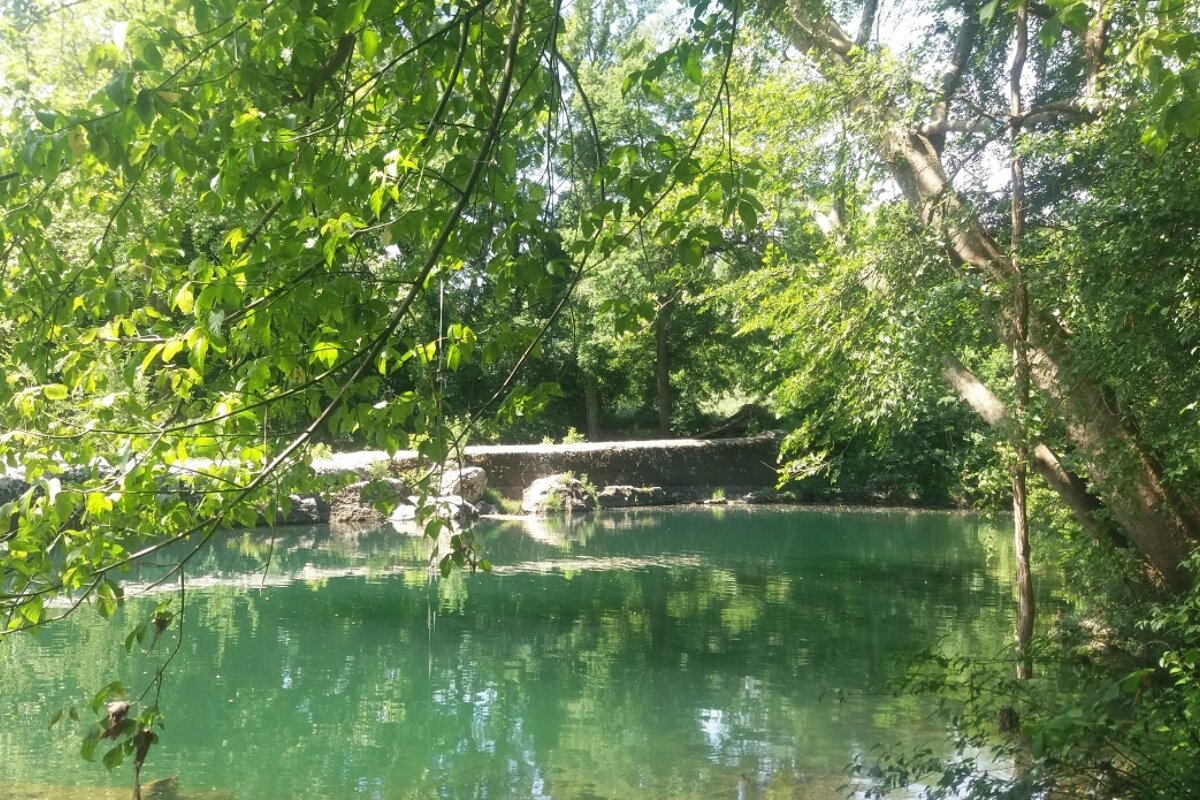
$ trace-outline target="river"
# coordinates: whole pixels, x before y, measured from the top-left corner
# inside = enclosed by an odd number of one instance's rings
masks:
[[[869,760],[878,743],[945,745],[947,723],[916,698],[891,695],[885,686],[913,653],[939,640],[951,652],[994,653],[1010,636],[1012,570],[1006,533],[975,517],[947,513],[731,508],[613,513],[562,520],[483,522],[475,530],[493,572],[431,579],[424,560],[425,542],[388,527],[348,535],[312,528],[226,533],[190,564],[181,647],[166,673],[160,701],[167,724],[146,765],[146,780],[175,776],[181,797],[265,800],[368,798],[832,798],[847,781],[845,766],[857,757]],[[87,608],[34,636],[16,636],[0,645],[0,798],[128,798],[132,765],[110,772],[79,757],[81,733],[96,719],[87,703],[99,687],[116,677],[138,695],[176,643],[177,621],[149,654],[123,648],[126,635],[168,593],[145,596],[131,573],[129,602],[109,623]],[[74,705],[83,718],[47,728],[53,711]]]

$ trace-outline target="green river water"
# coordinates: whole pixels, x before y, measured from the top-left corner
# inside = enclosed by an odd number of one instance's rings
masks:
[[[1012,571],[1006,534],[973,517],[939,513],[732,509],[591,515],[571,521],[487,522],[476,527],[494,572],[429,581],[421,540],[388,528],[347,535],[314,528],[280,530],[272,548],[269,532],[231,532],[192,562],[180,653],[168,671],[161,702],[168,723],[146,766],[145,779],[177,776],[180,796],[253,800],[369,798],[834,798],[848,762],[883,741],[943,745],[947,725],[914,698],[891,696],[883,687],[912,653],[940,639],[950,651],[991,653],[1009,637]],[[85,608],[66,622],[0,644],[0,799],[130,797],[131,764],[113,771],[81,761],[78,751],[92,693],[115,677],[138,693],[175,640],[169,634],[150,655],[125,655],[124,636],[164,595],[138,598],[131,584],[129,601],[112,624]],[[53,710],[75,704],[84,720],[46,727]]]

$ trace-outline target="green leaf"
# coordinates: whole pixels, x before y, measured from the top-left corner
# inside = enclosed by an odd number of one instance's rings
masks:
[[[161,54],[154,43],[146,43],[142,48],[141,55],[141,59],[149,66],[153,68],[161,68],[163,63]]]
[[[234,228],[224,237],[224,244],[230,248],[231,252],[236,253],[240,244],[246,240],[245,232],[240,228]]]
[[[173,299],[173,305],[180,311],[185,314],[191,314],[194,307],[194,297],[192,287],[190,282],[183,284],[176,293]]]
[[[111,511],[113,507],[113,503],[104,493],[97,491],[92,491],[87,493],[86,498],[86,510],[88,514],[93,516],[105,513]]]
[[[460,346],[456,344],[452,344],[447,348],[446,355],[446,367],[451,371],[457,371],[461,365],[462,357],[462,350]]]
[[[1039,41],[1044,48],[1049,49],[1053,47],[1061,38],[1062,26],[1057,17],[1052,17],[1044,22],[1038,34]]]
[[[38,625],[43,618],[44,608],[42,599],[39,597],[21,605],[19,609],[21,615],[29,625]]]
[[[990,0],[982,6],[979,11],[979,19],[982,24],[988,25],[994,17],[999,8],[1000,0]]]
[[[93,697],[91,701],[91,707],[94,713],[99,713],[105,703],[111,700],[119,700],[127,698],[127,691],[122,682],[118,681],[112,681],[101,688]]]
[[[676,243],[675,250],[676,257],[683,266],[690,267],[696,267],[701,263],[703,255],[703,249],[701,243],[697,240],[689,237],[680,240]]]
[[[362,53],[365,59],[369,61],[373,60],[379,45],[379,35],[372,27],[366,27],[361,33]]]
[[[100,740],[102,729],[97,726],[90,731],[83,740],[81,745],[80,754],[84,760],[89,762],[94,761],[94,752]]]
[[[315,363],[320,363],[327,367],[332,367],[338,360],[340,348],[337,342],[320,341],[314,346],[310,360]]]
[[[752,230],[758,228],[758,211],[753,202],[748,199],[744,198],[739,201],[737,208],[738,214],[745,227]]]
[[[42,392],[45,397],[50,400],[55,401],[65,400],[69,395],[69,391],[68,387],[62,384],[55,383],[42,386]]]
[[[139,117],[146,125],[150,125],[153,121],[157,113],[154,104],[154,94],[152,90],[148,89],[142,89],[137,96],[135,104],[135,110]]]
[[[163,344],[160,356],[163,363],[170,363],[174,358],[185,346],[185,342],[179,338],[174,338]]]
[[[692,47],[688,49],[686,56],[682,61],[681,66],[683,73],[688,80],[697,85],[702,85],[704,80],[701,62],[701,51],[699,47]]]
[[[110,749],[103,757],[103,764],[107,769],[112,770],[119,766],[124,761],[125,755],[125,748],[123,744],[119,744]]]
[[[105,88],[105,94],[119,109],[129,104],[130,100],[130,74],[126,71],[119,71],[110,79]]]
[[[109,312],[115,315],[121,315],[129,313],[131,308],[131,304],[128,293],[121,289],[115,288],[106,291],[104,295],[105,305]]]

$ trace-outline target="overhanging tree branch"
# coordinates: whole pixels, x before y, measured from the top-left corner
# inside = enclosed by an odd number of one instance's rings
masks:
[[[1103,401],[1104,387],[1081,370],[1076,343],[1058,319],[1043,309],[1030,307],[1029,352],[1033,383],[1060,417],[1070,441],[1107,507],[1167,584],[1182,590],[1193,580],[1183,565],[1200,542],[1200,524],[1187,517],[1188,500],[1166,484],[1156,461],[1136,435],[1136,431]],[[858,94],[850,98],[847,106],[869,126],[869,140],[926,228],[943,238],[958,259],[976,271],[990,290],[1002,293],[1014,277],[1011,259],[978,215],[948,181],[940,155],[926,136],[912,128],[897,102]],[[839,82],[851,64],[851,40],[827,13],[819,13],[803,0],[789,0],[783,27],[796,46],[812,54],[818,71],[830,82]],[[1014,331],[1012,315],[1001,310],[993,322],[1007,345]]]

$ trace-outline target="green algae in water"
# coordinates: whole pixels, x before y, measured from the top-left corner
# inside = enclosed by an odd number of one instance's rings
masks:
[[[943,744],[946,726],[915,698],[890,696],[883,687],[909,655],[938,640],[958,652],[993,652],[1007,640],[1011,573],[1005,536],[974,518],[945,514],[730,509],[723,512],[643,512],[560,521],[487,523],[477,527],[494,572],[430,581],[422,556],[424,542],[388,528],[346,537],[318,528],[279,532],[265,577],[269,534],[229,532],[197,560],[189,588],[182,647],[162,691],[167,725],[145,768],[149,779],[178,776],[180,798],[498,798],[835,797],[847,763],[880,742]],[[83,709],[97,688],[116,676],[135,689],[145,685],[163,653],[125,655],[124,636],[163,596],[134,598],[110,625],[86,611],[35,636],[16,637],[0,648],[0,798],[127,798],[132,779],[129,764],[111,773],[77,755],[82,724],[45,725],[54,710],[73,704]]]

